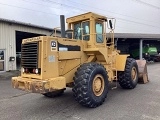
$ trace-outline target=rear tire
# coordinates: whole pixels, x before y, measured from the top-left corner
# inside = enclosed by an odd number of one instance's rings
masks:
[[[88,107],[93,108],[97,107],[102,104],[107,96],[108,90],[108,78],[107,73],[103,65],[96,63],[85,63],[78,68],[76,74],[75,72],[74,82],[74,86],[72,90],[73,90],[74,96],[76,101],[82,105]]]
[[[132,89],[136,87],[138,80],[138,66],[135,60],[136,59],[131,58],[127,58],[125,69],[125,71],[120,73],[118,77],[118,80],[121,87],[125,89]]]
[[[60,96],[64,93],[64,89],[60,90],[59,90],[51,92],[45,93],[43,94],[45,97],[52,98]]]

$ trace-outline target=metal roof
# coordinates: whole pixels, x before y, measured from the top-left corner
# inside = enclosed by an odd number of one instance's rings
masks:
[[[0,21],[5,22],[12,24],[16,24],[25,26],[37,28],[46,30],[53,31],[53,28],[51,28],[43,26],[36,25],[29,23],[22,22],[14,20],[4,19],[5,18],[0,18]],[[60,32],[60,30],[57,30],[57,32]]]
[[[147,34],[133,33],[115,33],[115,38],[143,38],[141,39],[145,38],[158,39],[160,39],[160,34]],[[43,26],[36,25],[29,23],[22,22],[14,20],[4,19],[5,18],[0,18],[0,21],[5,22],[12,24],[16,24],[25,26],[37,28],[46,30],[53,31],[53,28],[51,28]],[[56,31],[60,33],[61,31],[57,29]]]
[[[115,33],[114,37],[117,38],[134,38],[147,39],[160,39],[160,34],[150,34],[136,33]],[[107,35],[109,36],[108,32]]]

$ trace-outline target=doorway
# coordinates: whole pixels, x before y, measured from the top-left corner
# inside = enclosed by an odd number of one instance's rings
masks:
[[[1,50],[0,48],[0,72],[5,71],[5,50]]]
[[[22,39],[30,38],[40,36],[47,36],[43,34],[32,33],[20,31],[15,31],[16,37],[16,62],[17,70],[20,70],[21,66],[21,47]]]

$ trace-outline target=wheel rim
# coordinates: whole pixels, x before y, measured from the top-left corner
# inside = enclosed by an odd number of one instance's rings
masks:
[[[100,74],[96,75],[93,81],[93,86],[92,84],[93,92],[96,96],[99,96],[103,93],[104,89],[104,77],[103,79],[102,75],[98,75]]]
[[[134,66],[131,71],[132,80],[135,81],[137,77],[137,70]]]

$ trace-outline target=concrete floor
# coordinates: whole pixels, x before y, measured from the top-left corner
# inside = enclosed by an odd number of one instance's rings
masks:
[[[132,90],[124,90],[119,87],[114,90],[109,90],[108,97],[104,103],[104,104],[97,108],[92,109],[83,107],[76,102],[72,96],[72,91],[68,88],[63,96],[52,99],[47,98],[39,94],[28,93],[18,90],[12,88],[11,86],[10,79],[4,80],[0,79],[0,120],[160,120],[160,77],[159,73],[160,69],[160,64],[151,64],[153,65],[148,65],[148,69],[150,82],[146,84],[138,84],[136,88]]]

